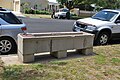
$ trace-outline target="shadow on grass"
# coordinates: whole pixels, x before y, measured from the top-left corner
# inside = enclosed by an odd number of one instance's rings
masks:
[[[107,44],[109,45],[120,44],[120,39],[116,39],[118,40],[112,40]]]
[[[48,54],[39,55],[35,55],[35,62],[33,63],[40,63],[38,62],[43,63],[47,63],[51,61],[58,60],[58,61],[65,60],[69,60],[73,59],[86,57],[98,55],[95,53],[94,52],[89,55],[85,55],[77,52],[75,51],[70,51],[72,52],[67,52],[67,57],[58,59],[58,58],[51,56],[48,52]]]

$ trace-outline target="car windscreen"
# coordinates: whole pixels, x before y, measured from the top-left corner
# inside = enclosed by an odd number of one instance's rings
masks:
[[[13,24],[22,24],[22,23],[16,16],[11,13],[12,12],[6,13],[0,12],[0,18],[1,18],[8,23]]]
[[[60,12],[68,12],[70,10],[66,9],[61,9]]]
[[[97,19],[105,21],[109,21],[117,14],[119,14],[117,12],[107,11],[101,11],[99,12],[93,16],[92,17],[93,19]]]

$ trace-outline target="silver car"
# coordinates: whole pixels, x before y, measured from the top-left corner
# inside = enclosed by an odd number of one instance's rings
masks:
[[[66,14],[69,10],[66,8],[62,8],[60,9],[54,14],[54,18],[59,18],[57,19],[66,18]]]
[[[12,12],[8,11],[0,11],[0,53],[3,54],[13,53],[17,52],[17,37],[18,33],[21,33],[26,32],[26,25],[13,14]]]
[[[110,40],[115,39],[120,39],[120,10],[113,10],[109,9],[106,9],[102,10],[91,17],[89,18],[80,19],[74,22],[73,27],[73,31],[82,31],[90,33],[95,34],[94,43],[94,44],[99,45],[103,45],[107,44]]]

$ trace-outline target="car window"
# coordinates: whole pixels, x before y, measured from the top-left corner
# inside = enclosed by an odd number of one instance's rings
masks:
[[[118,23],[120,23],[120,17],[119,15],[115,22]]]
[[[59,12],[68,12],[68,9],[60,9]]]
[[[68,10],[67,9],[63,9],[63,12],[68,12]]]
[[[105,11],[101,11],[99,12],[91,18],[96,19],[97,19],[105,21],[109,21],[117,14],[119,14],[117,12]]]
[[[10,12],[11,13],[4,13],[0,12],[0,18],[1,18],[5,21],[11,24],[22,24],[22,22],[14,15]]]

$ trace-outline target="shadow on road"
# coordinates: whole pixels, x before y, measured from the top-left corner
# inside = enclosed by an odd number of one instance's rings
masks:
[[[112,40],[107,44],[109,45],[120,44],[120,39],[116,40]]]

